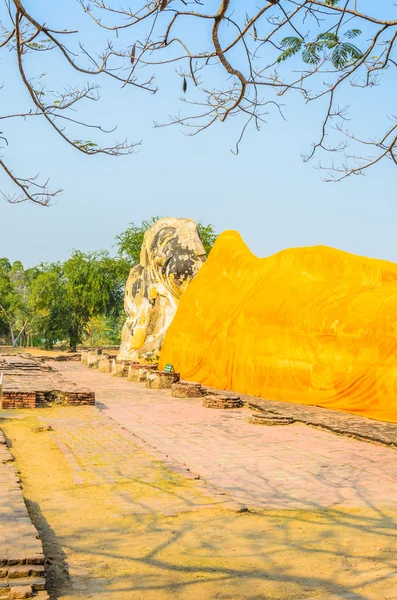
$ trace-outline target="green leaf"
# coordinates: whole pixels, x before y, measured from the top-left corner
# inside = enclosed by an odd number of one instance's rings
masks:
[[[302,59],[306,64],[315,65],[319,63],[321,59],[321,58],[318,53],[319,47],[316,43],[309,43],[308,45],[307,43],[302,53]]]
[[[353,29],[349,30],[343,35],[349,39],[352,39],[357,37],[362,34],[361,30],[357,29]]]
[[[282,47],[286,47],[286,49],[281,53],[277,59],[278,63],[282,62],[286,60],[292,56],[298,53],[301,49],[303,44],[303,40],[298,37],[289,36],[289,37],[284,38],[281,42]]]
[[[318,35],[315,44],[319,47],[325,47],[329,49],[333,48],[339,43],[339,39],[337,35],[333,32],[326,32]]]
[[[352,44],[348,43],[342,43],[337,46],[332,54],[331,60],[334,66],[339,69],[344,67],[347,64],[353,60],[354,61],[361,59],[363,55],[361,51],[357,47]]]

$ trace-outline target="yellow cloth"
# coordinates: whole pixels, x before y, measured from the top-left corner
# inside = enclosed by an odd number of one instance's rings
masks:
[[[228,231],[220,235],[206,262],[181,298],[179,307],[165,338],[160,364],[172,363],[185,379],[261,397],[314,405],[350,412],[385,421],[397,422],[397,264],[353,255],[334,249],[320,246],[285,250],[267,258],[258,258],[252,254],[237,232]]]

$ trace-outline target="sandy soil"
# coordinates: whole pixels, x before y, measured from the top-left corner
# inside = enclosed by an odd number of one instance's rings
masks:
[[[29,510],[43,540],[47,563],[48,588],[52,599],[75,600],[85,597],[101,600],[270,600],[300,600],[324,594],[351,592],[359,600],[384,597],[381,590],[397,586],[397,558],[396,513],[376,511],[343,510],[319,512],[299,511],[266,511],[237,514],[231,511],[212,509],[180,514],[172,517],[158,513],[145,515],[124,515],[110,500],[110,493],[115,486],[74,485],[70,466],[48,432],[35,432],[40,411],[30,412],[22,411],[16,418],[0,420],[0,425],[7,437],[23,482],[24,493]],[[165,469],[159,469],[158,488],[170,486],[170,480]],[[130,496],[144,493],[133,485],[120,484]],[[186,490],[186,481],[173,477],[172,484],[177,494],[179,485]]]
[[[30,348],[16,347],[14,348],[10,346],[0,346],[0,355],[3,354],[9,355],[14,354],[30,354],[33,356],[55,356],[63,354],[68,354],[68,352],[59,350],[44,350],[37,348]]]

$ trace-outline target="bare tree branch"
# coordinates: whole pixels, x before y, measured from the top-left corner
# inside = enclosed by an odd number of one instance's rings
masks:
[[[110,0],[75,0],[85,19],[111,37],[99,53],[90,51],[84,29],[61,30],[39,20],[24,7],[23,0],[3,0],[6,18],[1,21],[0,49],[13,51],[20,80],[28,92],[31,105],[18,113],[0,115],[5,124],[16,118],[40,117],[65,142],[86,155],[105,154],[114,156],[132,153],[137,146],[126,141],[109,145],[77,138],[69,132],[68,125],[95,130],[99,134],[110,133],[115,129],[89,123],[74,114],[80,104],[99,101],[99,87],[91,79],[104,76],[126,88],[156,93],[155,76],[157,72],[175,67],[181,79],[182,111],[164,123],[154,123],[158,127],[180,124],[193,136],[206,130],[217,122],[229,122],[232,117],[238,117],[241,127],[234,150],[238,152],[248,126],[261,127],[271,110],[284,118],[284,105],[279,101],[291,94],[298,94],[306,103],[317,102],[324,107],[324,115],[319,127],[319,137],[304,160],[331,153],[342,157],[340,164],[333,161],[327,169],[330,173],[329,179],[338,181],[350,175],[363,174],[372,166],[387,158],[397,165],[396,121],[392,115],[384,115],[384,130],[376,137],[348,130],[346,126],[350,114],[346,105],[350,89],[363,90],[380,85],[383,77],[395,77],[397,28],[393,0],[369,4],[359,0],[264,0],[257,5],[253,2],[240,3],[235,0],[217,0],[216,4],[207,0],[136,0],[132,8]],[[85,88],[69,84],[59,92],[49,92],[44,82],[28,74],[26,54],[51,52],[57,55],[60,69],[66,65],[78,74],[86,75],[89,80]],[[30,200],[39,204],[48,204],[60,191],[51,192],[34,178],[20,178],[0,160],[0,165],[20,193],[16,196],[5,195],[12,201]],[[1,132],[0,139],[6,144],[11,142],[7,132]],[[68,47],[75,40],[73,51]]]

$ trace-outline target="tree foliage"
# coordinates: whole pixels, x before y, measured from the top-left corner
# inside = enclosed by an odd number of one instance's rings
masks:
[[[9,337],[13,346],[17,345],[18,341],[28,336],[32,325],[33,317],[29,304],[30,287],[36,273],[36,269],[31,269],[25,270],[21,262],[17,261],[12,264],[6,257],[0,260],[0,336]]]
[[[124,285],[128,274],[128,266],[126,262],[120,259],[114,259],[106,251],[87,253],[74,251],[70,259],[63,263],[52,263],[41,265],[39,274],[35,280],[32,289],[31,304],[40,315],[41,321],[41,330],[46,341],[46,345],[50,347],[59,339],[67,339],[71,349],[75,349],[77,344],[81,342],[92,318],[102,315],[107,316],[119,314],[122,309]]]
[[[74,29],[51,25],[47,19],[40,18],[39,3],[28,3],[23,0],[0,0],[0,50],[13,56],[16,74],[27,95],[26,108],[20,112],[0,114],[3,125],[0,136],[5,153],[11,142],[8,124],[13,119],[38,119],[64,142],[85,155],[104,154],[116,156],[133,152],[136,144],[124,141],[107,144],[103,137],[115,130],[79,117],[78,108],[100,99],[99,78],[106,78],[125,89],[156,94],[155,76],[163,72],[168,75],[176,68],[181,84],[175,90],[175,112],[173,117],[157,126],[182,125],[193,136],[220,122],[225,123],[238,115],[242,120],[241,134],[236,142],[236,153],[248,125],[253,124],[258,130],[273,110],[284,117],[286,96],[299,94],[308,103],[325,100],[323,121],[319,125],[319,136],[307,158],[320,154],[339,153],[342,160],[330,166],[332,176],[338,180],[353,174],[362,174],[370,167],[385,159],[397,164],[397,123],[392,96],[388,108],[382,109],[383,129],[374,136],[369,130],[370,114],[362,131],[352,132],[348,127],[349,86],[362,91],[375,87],[386,77],[393,86],[397,62],[396,50],[397,28],[394,1],[372,2],[364,0],[268,0],[263,2],[228,0],[138,0],[132,4],[107,0],[74,0],[76,8],[80,9],[82,26]],[[19,175],[5,157],[0,157],[0,166],[11,181],[17,193],[4,194],[10,201],[18,202],[26,200],[45,205],[61,192],[27,173]],[[54,90],[43,71],[43,60],[47,53],[53,55],[52,67],[68,77],[60,90]],[[6,80],[0,93],[8,92]],[[88,82],[81,87],[81,75]]]

